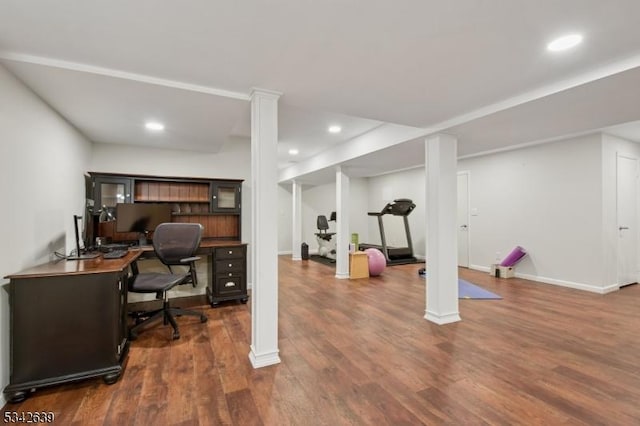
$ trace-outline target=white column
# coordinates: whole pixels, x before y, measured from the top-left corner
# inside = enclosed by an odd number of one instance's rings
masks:
[[[348,251],[350,239],[349,228],[349,178],[341,166],[336,166],[336,173],[336,242],[336,278],[345,279],[349,279],[349,255]]]
[[[439,134],[427,138],[425,144],[426,162],[426,214],[427,220],[426,257],[426,310],[425,319],[438,324],[444,324],[460,321],[458,302],[457,234],[457,139],[449,135]]]
[[[301,210],[301,184],[294,180],[292,186],[292,260],[301,260],[302,229]]]
[[[251,298],[252,320],[252,332],[249,358],[254,368],[280,363],[278,344],[278,240],[277,227],[278,219],[276,206],[278,195],[278,173],[277,162],[278,122],[277,118],[279,93],[255,88],[251,94],[251,168],[252,202],[251,209],[252,237],[250,246],[253,283]]]

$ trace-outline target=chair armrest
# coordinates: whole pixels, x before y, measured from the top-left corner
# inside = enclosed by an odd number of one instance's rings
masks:
[[[201,259],[201,257],[197,256],[193,256],[195,257],[191,257],[180,259],[181,264],[182,263],[189,263],[194,262]]]
[[[371,216],[382,216],[385,214],[378,212],[368,212],[368,215]]]

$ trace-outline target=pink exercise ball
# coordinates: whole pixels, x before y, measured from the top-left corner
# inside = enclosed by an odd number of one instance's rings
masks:
[[[377,276],[381,274],[384,270],[386,266],[386,260],[383,254],[380,250],[373,248],[369,248],[365,250],[368,258],[369,274],[371,276]]]

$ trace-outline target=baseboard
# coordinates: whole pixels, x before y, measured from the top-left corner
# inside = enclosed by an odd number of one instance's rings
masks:
[[[249,354],[249,358],[253,368],[259,368],[268,366],[280,363],[281,361],[278,354],[278,351],[257,355],[254,350],[254,346],[252,346]]]
[[[458,312],[451,313],[442,315],[436,314],[432,312],[426,311],[424,318],[429,321],[439,325],[443,325],[461,321],[460,316]]]
[[[278,255],[291,255],[294,253],[290,250],[284,250],[278,252]],[[309,252],[309,254],[318,254],[318,250],[316,249],[310,249]]]
[[[588,284],[556,279],[529,274],[515,272],[515,277],[546,284],[548,284],[590,292],[600,294],[606,294],[619,289],[619,286],[615,284],[604,287],[600,287]],[[472,269],[489,273],[490,269],[489,267],[477,265],[470,265],[469,268]]]

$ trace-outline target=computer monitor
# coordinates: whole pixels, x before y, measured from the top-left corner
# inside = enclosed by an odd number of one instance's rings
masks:
[[[146,234],[153,231],[160,223],[171,222],[171,204],[165,203],[118,203],[116,206],[116,232],[136,232],[140,234],[140,244],[146,244]]]
[[[100,255],[99,254],[93,253],[83,253],[83,249],[80,243],[81,239],[80,232],[80,227],[77,223],[82,220],[82,216],[74,215],[74,222],[75,240],[76,246],[75,251],[75,255],[67,256],[67,260],[77,260],[92,259]]]

